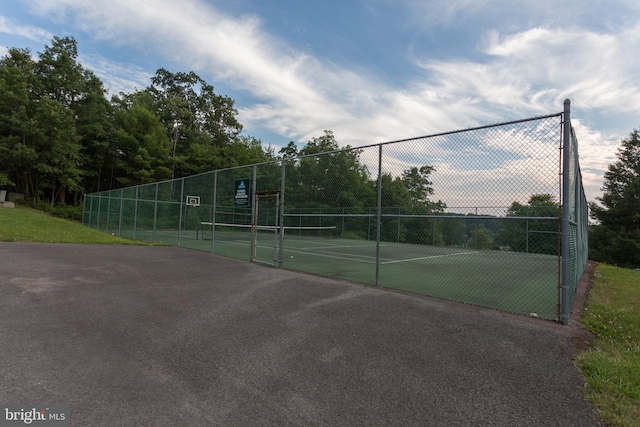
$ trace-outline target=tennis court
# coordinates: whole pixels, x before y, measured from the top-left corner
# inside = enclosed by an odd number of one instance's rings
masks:
[[[570,307],[587,260],[588,210],[579,168],[577,144],[566,109],[564,113],[427,136],[318,153],[219,170],[182,178],[90,194],[86,197],[82,223],[110,233],[189,248],[249,261],[382,287],[568,323]]]
[[[378,248],[374,241],[339,238],[334,227],[286,227],[284,234],[282,252],[282,267],[299,271],[372,285],[376,285],[376,260],[379,255],[378,285],[382,287],[488,307],[514,313],[552,319],[557,318],[558,290],[558,257],[549,255],[414,244],[381,241]],[[137,229],[136,237],[217,254],[248,261],[252,260],[252,227],[245,225],[217,224],[214,229],[208,222],[202,229],[181,231],[171,230],[158,230],[154,233]],[[278,229],[274,227],[259,227],[255,236],[255,261],[263,264],[277,266],[280,254]]]

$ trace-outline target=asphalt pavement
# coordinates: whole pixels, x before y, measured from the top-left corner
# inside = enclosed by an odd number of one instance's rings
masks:
[[[57,403],[70,405],[73,426],[598,426],[594,410],[579,392],[585,381],[574,364],[576,328],[471,306],[416,296],[254,264],[175,247],[0,243],[0,404],[31,404]]]

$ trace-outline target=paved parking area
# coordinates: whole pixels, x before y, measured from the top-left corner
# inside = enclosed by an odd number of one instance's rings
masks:
[[[0,403],[61,403],[71,405],[71,425],[84,426],[291,426],[480,426],[597,426],[592,408],[579,393],[584,381],[572,361],[574,329],[544,321],[514,316],[485,309],[414,296],[289,271],[285,271],[174,247],[159,247],[0,243]]]

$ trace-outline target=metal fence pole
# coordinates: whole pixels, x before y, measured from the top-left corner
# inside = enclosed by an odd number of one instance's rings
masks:
[[[134,240],[136,238],[137,226],[137,219],[138,199],[138,193],[139,187],[136,187],[135,196],[135,200],[134,217],[133,236]]]
[[[569,259],[570,255],[569,246],[569,219],[570,163],[571,128],[570,113],[570,99],[565,99],[564,104],[563,127],[563,148],[562,152],[563,158],[562,185],[562,231],[561,256],[562,260],[561,265],[561,321],[563,325],[568,325],[570,311],[569,300]]]
[[[120,203],[119,218],[118,235],[122,237],[122,232],[123,212],[124,194],[124,190],[120,189]]]
[[[397,226],[397,242],[400,243],[400,232],[401,220],[400,215],[401,211],[400,207],[398,207],[398,211]]]
[[[96,229],[98,229],[99,231],[100,223],[101,206],[101,202],[102,196],[99,192],[98,197],[98,208],[96,225]]]
[[[214,173],[214,180],[213,199],[211,217],[211,253],[215,253],[215,224],[216,220],[217,198],[217,177],[218,173],[216,170]]]
[[[279,226],[280,224],[279,242],[278,267],[282,267],[283,263],[283,252],[284,230],[284,221],[285,199],[285,190],[286,168],[285,170],[286,161],[282,158],[281,165],[281,180],[280,197]]]
[[[154,210],[153,228],[152,233],[152,242],[155,242],[155,238],[157,226],[157,214],[158,202],[159,188],[159,184],[160,183],[156,182],[155,189]]]
[[[253,170],[251,190],[251,226],[251,241],[250,248],[251,252],[250,259],[251,262],[255,262],[257,254],[257,223],[257,217],[256,206],[257,202],[256,193],[257,171],[257,166],[253,165]]]
[[[376,252],[375,275],[375,286],[379,286],[379,278],[380,256],[381,223],[382,191],[382,144],[379,145],[378,160],[378,169],[377,192],[378,190],[377,199],[377,203],[376,226],[377,229],[376,234]]]
[[[183,203],[184,195],[184,185],[185,179],[181,177],[181,190],[179,203],[179,207],[180,211],[179,214],[178,241],[177,246],[180,247],[181,243],[182,220]]]
[[[111,196],[111,192],[110,190],[108,194],[107,213],[107,217],[106,232],[109,232],[110,213]]]
[[[93,198],[94,197],[90,196],[89,213],[89,215],[88,224],[85,224],[85,213],[87,205],[87,195],[85,194],[83,210],[83,224],[88,226],[91,227],[92,215],[93,202]]]

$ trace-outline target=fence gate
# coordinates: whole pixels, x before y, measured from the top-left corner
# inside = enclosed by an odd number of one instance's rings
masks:
[[[280,264],[279,254],[281,241],[280,236],[280,226],[279,222],[280,214],[279,210],[280,204],[280,190],[267,190],[265,191],[256,191],[255,196],[255,210],[252,225],[252,253],[251,260],[255,262],[276,266]]]

